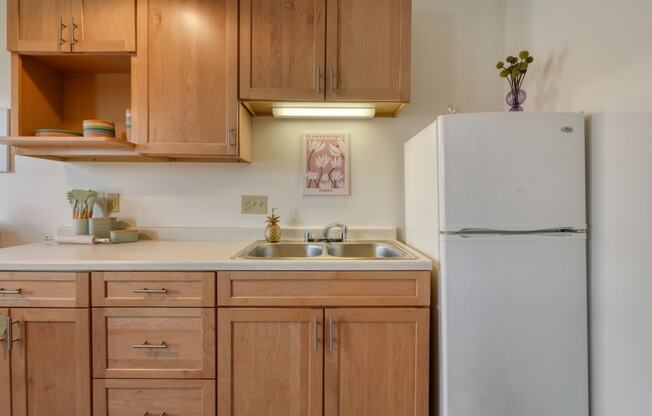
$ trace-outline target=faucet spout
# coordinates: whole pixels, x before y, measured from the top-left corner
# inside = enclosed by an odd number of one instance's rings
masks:
[[[346,225],[339,223],[332,223],[324,226],[322,233],[324,239],[334,241],[343,241],[341,242],[347,241],[348,237],[348,228]],[[329,237],[331,230],[336,228],[341,229],[340,237],[333,239]]]

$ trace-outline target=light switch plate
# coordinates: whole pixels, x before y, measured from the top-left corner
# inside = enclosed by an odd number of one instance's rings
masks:
[[[243,195],[241,199],[241,214],[267,214],[267,196],[259,196]]]

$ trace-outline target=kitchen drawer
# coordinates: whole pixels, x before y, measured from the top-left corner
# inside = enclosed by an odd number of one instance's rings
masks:
[[[60,307],[69,308],[89,306],[89,273],[57,272],[0,272],[0,307]]]
[[[215,307],[215,273],[209,272],[98,272],[92,274],[92,306],[141,307]]]
[[[187,416],[215,416],[215,381],[211,380],[94,380],[93,384],[94,392],[94,409],[93,414],[97,416],[126,416],[143,415],[158,416],[164,414],[170,416],[182,415]]]
[[[216,310],[212,308],[93,308],[93,375],[98,378],[214,378],[216,346],[215,319]]]
[[[428,306],[430,302],[430,272],[425,271],[287,271],[236,271],[232,272],[218,272],[218,306],[398,306]]]

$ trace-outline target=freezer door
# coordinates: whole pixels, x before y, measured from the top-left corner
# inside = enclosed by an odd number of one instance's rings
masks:
[[[588,416],[587,302],[586,297],[586,242],[583,235],[567,235],[562,237],[537,236],[487,237],[467,238],[446,235],[440,242],[442,251],[440,287],[442,393],[442,416]]]
[[[439,196],[440,228],[444,231],[455,231],[463,228],[534,229],[563,226],[585,229],[585,145],[583,115],[576,113],[525,113],[489,113],[443,116],[438,119],[439,152]]]

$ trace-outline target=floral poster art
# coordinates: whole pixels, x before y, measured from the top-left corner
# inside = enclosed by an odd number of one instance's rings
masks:
[[[349,138],[349,133],[304,133],[302,137],[303,147],[303,195],[350,195]]]

